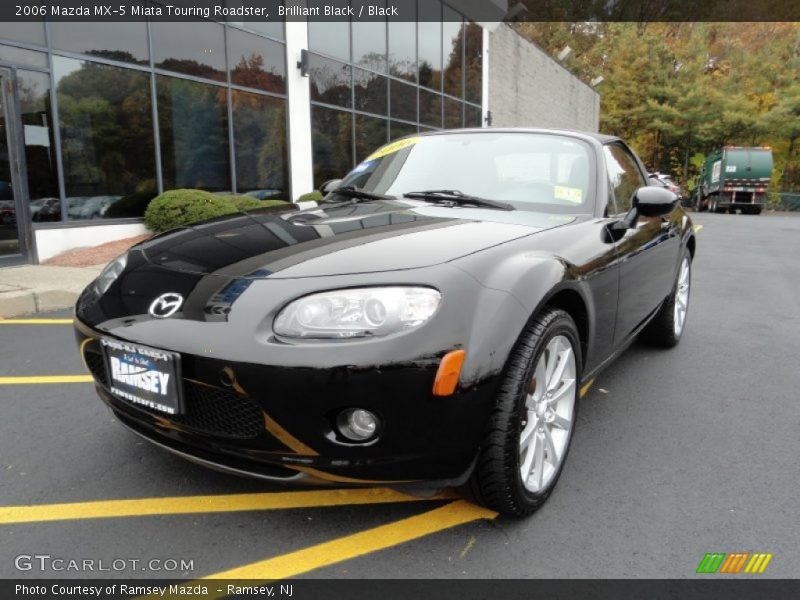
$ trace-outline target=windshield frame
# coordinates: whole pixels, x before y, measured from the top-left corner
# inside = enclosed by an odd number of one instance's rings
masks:
[[[501,136],[531,136],[540,138],[545,136],[564,139],[581,144],[586,152],[588,163],[588,180],[585,201],[578,210],[571,210],[569,205],[551,203],[516,200],[488,194],[475,194],[487,199],[510,204],[517,210],[523,211],[565,215],[584,215],[597,216],[597,202],[602,190],[598,190],[598,169],[600,168],[597,150],[599,142],[590,135],[571,131],[524,129],[488,129],[477,129],[450,130],[412,134],[397,139],[379,148],[348,173],[343,179],[340,185],[357,185],[367,183],[358,180],[364,170],[363,165],[384,156],[405,151],[409,154],[418,141],[434,137],[449,137],[469,135],[474,136],[488,135]],[[392,183],[388,187],[364,185],[362,190],[392,195],[402,198],[402,194],[391,191]],[[395,172],[400,172],[404,167],[405,162],[401,162]],[[394,145],[401,145],[399,149],[389,151]],[[473,193],[467,190],[461,190],[468,195]],[[334,189],[330,195],[335,195]]]

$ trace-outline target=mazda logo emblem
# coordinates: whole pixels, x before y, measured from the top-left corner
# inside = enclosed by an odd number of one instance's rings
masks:
[[[184,301],[183,295],[176,293],[165,293],[155,299],[149,307],[149,314],[156,318],[168,318],[175,314],[181,307]]]

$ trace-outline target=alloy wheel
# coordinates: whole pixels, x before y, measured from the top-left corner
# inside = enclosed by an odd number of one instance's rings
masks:
[[[676,338],[681,335],[685,323],[688,307],[690,288],[690,263],[688,257],[684,257],[680,269],[675,295],[673,324],[674,322],[674,331]]]

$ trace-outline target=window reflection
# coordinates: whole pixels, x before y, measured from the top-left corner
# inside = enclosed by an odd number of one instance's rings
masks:
[[[417,133],[417,126],[408,124],[395,121],[390,121],[390,141],[407,135],[411,135]]]
[[[438,0],[418,0],[418,12],[419,16],[418,29],[418,56],[419,84],[434,89],[441,90],[442,56],[442,3]]]
[[[352,114],[348,112],[335,110],[317,106],[312,106],[311,112],[312,120],[312,139],[315,188],[319,188],[322,183],[330,179],[341,178],[353,168],[352,143]]]
[[[463,103],[446,97],[444,99],[444,127],[450,129],[463,127]]]
[[[51,22],[52,45],[55,49],[91,55],[117,61],[144,64],[149,63],[149,57],[147,33],[147,23],[141,22],[113,23],[109,22],[101,24],[86,22]]]
[[[6,45],[0,45],[0,60],[10,63],[43,68],[48,68],[47,54],[43,52],[39,52]]]
[[[350,21],[324,21],[308,20],[308,41],[310,50],[348,62],[351,60],[350,49]],[[325,2],[319,2],[311,1],[307,3],[309,7],[319,6],[321,14],[326,6],[341,8],[349,6],[348,0],[325,0]]]
[[[442,96],[424,89],[419,89],[419,102],[420,122],[427,125],[438,128],[442,127]]]
[[[23,132],[27,170],[30,205],[33,221],[60,221],[61,217],[57,176],[55,151],[50,100],[50,80],[47,74],[18,70],[17,75],[17,88]]]
[[[390,83],[391,93],[391,116],[399,119],[416,122],[417,120],[417,89],[415,86],[407,85],[392,79]]]
[[[443,88],[445,93],[463,99],[463,56],[464,42],[462,22],[460,14],[445,5],[444,10],[442,55],[444,60],[444,67]]]
[[[142,215],[145,202],[155,195],[155,165],[149,76],[145,73],[96,63],[80,61],[56,56],[53,61],[59,111],[62,159],[67,200],[67,214],[70,219],[87,219]]]
[[[234,130],[237,188],[239,192],[249,192],[252,196],[262,199],[276,198],[281,199],[288,199],[288,177],[285,100],[234,90],[232,94],[233,126]]]
[[[225,55],[223,25],[205,21],[183,22],[166,22],[152,21],[151,27],[154,61],[156,67],[199,77],[222,81],[226,80],[225,67]]]
[[[239,85],[279,93],[286,93],[286,73],[283,44],[230,28],[227,33],[228,47],[228,57],[231,73],[231,83]]]
[[[156,80],[163,180],[164,189],[185,188],[197,188],[213,191],[227,191],[231,190],[226,90],[222,87],[158,75]]]
[[[353,63],[384,74],[387,70],[387,29],[385,21],[357,21],[352,23],[353,55]],[[379,1],[372,4],[384,8],[385,2]]]
[[[480,26],[474,23],[468,23],[465,28],[465,100],[478,104],[482,104],[482,38],[483,34]]]
[[[44,23],[40,21],[27,22],[21,21],[13,22],[0,22],[0,39],[6,39],[40,45],[45,45]]]
[[[482,108],[470,105],[465,105],[465,127],[482,127],[483,123],[483,119]]]
[[[389,53],[388,57],[389,71],[392,75],[405,79],[412,82],[416,82],[417,75],[416,22],[400,22],[390,21],[388,26],[389,34],[388,45]]]
[[[388,114],[388,107],[387,103],[388,95],[388,78],[356,68],[354,70],[354,81],[355,109],[363,111],[383,115]]]
[[[312,54],[309,58],[309,69],[311,93],[311,99],[317,101],[349,108],[352,104],[351,91],[351,85],[352,79],[350,66],[336,61]]]
[[[356,115],[355,126],[356,156],[356,162],[360,162],[364,160],[373,152],[378,148],[387,142],[387,120],[360,115]]]

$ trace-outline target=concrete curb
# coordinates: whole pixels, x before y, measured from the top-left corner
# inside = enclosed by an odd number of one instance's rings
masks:
[[[0,268],[0,317],[6,318],[48,311],[62,310],[72,308],[81,292],[102,270],[102,265],[83,268],[30,265],[19,267]]]

